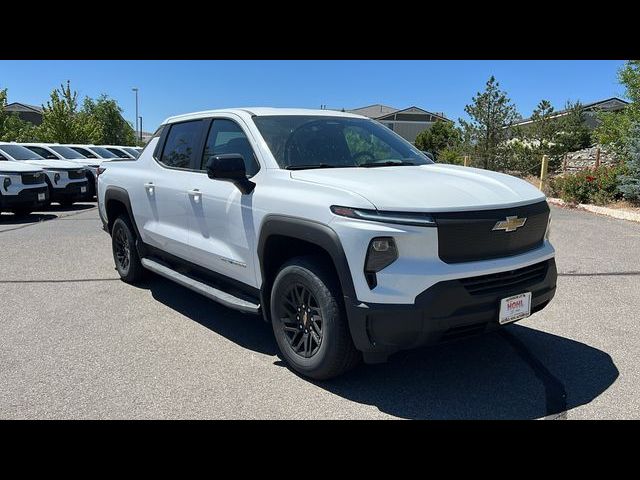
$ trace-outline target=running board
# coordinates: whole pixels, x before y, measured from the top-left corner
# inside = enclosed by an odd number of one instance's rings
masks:
[[[141,262],[144,267],[187,288],[200,294],[227,307],[244,312],[257,314],[260,310],[260,305],[237,297],[178,272],[162,264],[147,258],[142,258]]]

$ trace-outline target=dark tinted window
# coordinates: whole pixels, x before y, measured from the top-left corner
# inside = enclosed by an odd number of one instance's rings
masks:
[[[69,147],[88,158],[98,158],[98,156],[92,152],[87,149],[80,147]]]
[[[10,145],[4,145],[0,146],[0,150],[12,157],[16,160],[27,160],[42,159],[44,158],[30,150],[25,147],[17,145],[12,144]]]
[[[55,154],[51,152],[44,148],[35,146],[27,146],[28,149],[36,153],[46,159],[51,159],[55,160],[59,159]]]
[[[68,147],[62,146],[51,146],[50,148],[59,154],[66,159],[87,159],[84,155]]]
[[[131,159],[131,156],[127,154],[122,150],[116,148],[108,147],[107,146],[107,150],[108,150],[119,158]]]
[[[134,158],[138,158],[140,154],[141,153],[137,150],[133,148],[129,147],[123,147],[123,150],[128,153]]]
[[[254,176],[260,168],[250,143],[246,135],[238,124],[233,121],[225,119],[215,119],[212,124],[207,139],[201,165],[201,169],[205,169],[208,161],[212,156],[226,154],[238,154],[242,155],[244,159],[247,176]]]
[[[172,124],[168,133],[164,147],[162,152],[161,163],[173,168],[181,168],[186,169],[191,168],[191,161],[199,140],[202,123],[199,119],[198,121],[194,121]]]
[[[119,157],[108,150],[102,147],[92,146],[91,149],[98,155],[104,159],[117,158]]]
[[[311,116],[256,116],[253,120],[281,168],[301,168],[317,166],[330,167],[346,167],[408,165],[420,165],[433,163],[430,159],[408,142],[381,124],[373,120],[345,117]]]

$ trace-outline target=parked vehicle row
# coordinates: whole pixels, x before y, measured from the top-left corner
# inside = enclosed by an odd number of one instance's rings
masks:
[[[141,149],[134,147],[83,145],[72,145],[37,143],[0,142],[0,212],[7,211],[20,215],[45,207],[54,202],[64,206],[69,206],[78,201],[93,201],[96,194],[96,181],[101,162],[121,159],[131,160],[137,158]]]

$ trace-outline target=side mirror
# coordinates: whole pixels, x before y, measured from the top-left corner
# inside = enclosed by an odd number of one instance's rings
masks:
[[[206,168],[208,177],[217,180],[228,181],[232,183],[244,194],[251,193],[255,187],[255,183],[247,179],[244,159],[241,154],[231,154],[217,155],[208,160]]]

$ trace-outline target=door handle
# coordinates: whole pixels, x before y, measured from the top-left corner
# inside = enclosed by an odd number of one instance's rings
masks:
[[[192,189],[194,190],[190,190],[187,192],[189,196],[193,198],[194,202],[197,203],[200,201],[201,197],[201,192],[198,190],[200,189]]]
[[[154,193],[154,186],[153,182],[147,182],[149,183],[145,183],[144,186],[146,190],[149,195],[153,195]]]

